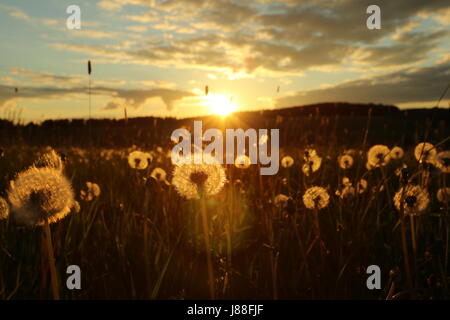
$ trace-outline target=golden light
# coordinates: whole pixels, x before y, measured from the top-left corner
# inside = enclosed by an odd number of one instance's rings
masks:
[[[236,98],[232,96],[221,94],[214,94],[210,93],[205,99],[205,103],[208,108],[212,114],[220,115],[220,116],[224,117],[237,110]]]

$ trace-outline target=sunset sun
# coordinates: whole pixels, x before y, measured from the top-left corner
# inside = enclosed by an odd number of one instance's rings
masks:
[[[230,95],[220,94],[211,94],[206,97],[205,104],[210,109],[210,113],[218,115],[224,117],[228,115],[237,110],[236,98]]]

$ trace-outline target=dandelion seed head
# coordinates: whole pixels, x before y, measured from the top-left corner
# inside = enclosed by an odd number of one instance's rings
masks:
[[[432,162],[434,159],[437,153],[436,149],[435,149],[434,145],[426,142],[423,142],[418,144],[415,148],[414,153],[416,160],[420,162],[420,163],[425,162]]]
[[[449,202],[450,200],[450,188],[448,187],[444,188],[440,188],[437,192],[437,197],[438,201],[444,204]]]
[[[274,199],[274,205],[279,208],[285,208],[287,206],[288,202],[291,198],[283,194],[278,194]]]
[[[152,160],[152,156],[148,153],[146,153],[139,151],[134,151],[129,154],[128,158],[128,162],[131,168],[139,170],[143,170],[147,168],[149,164]]]
[[[392,159],[399,159],[403,158],[404,154],[404,150],[400,147],[398,146],[394,146],[396,147],[392,148],[390,155]]]
[[[403,194],[403,207],[405,214],[418,215],[422,213],[427,209],[429,202],[429,196],[427,190],[417,185],[408,185],[403,187],[395,194],[394,199],[394,204],[398,211],[401,209],[401,199]]]
[[[314,186],[306,190],[305,194],[303,196],[303,201],[305,205],[308,209],[322,209],[328,206],[329,202],[329,196],[328,192],[322,187]]]
[[[12,216],[18,223],[28,225],[41,225],[45,223],[46,218],[50,224],[65,217],[70,211],[74,203],[74,196],[70,182],[65,178],[59,170],[47,167],[41,168],[30,167],[31,168],[18,174],[13,184],[8,191],[8,198],[11,205],[11,210]]]
[[[239,155],[235,160],[235,166],[240,169],[246,169],[250,167],[251,162],[249,157],[245,155]]]
[[[362,179],[359,180],[357,184],[356,191],[360,194],[364,193],[367,189],[368,188],[368,184],[367,180],[366,180],[362,178]]]
[[[91,182],[86,182],[86,188],[81,190],[80,193],[80,199],[87,202],[91,201],[100,196],[101,192],[101,189],[98,184]]]
[[[338,159],[339,166],[343,169],[348,169],[352,167],[354,162],[354,160],[352,156],[347,154],[341,155]]]
[[[284,156],[281,161],[281,164],[283,168],[287,168],[291,167],[294,163],[294,159],[290,156]]]
[[[164,182],[166,181],[166,177],[167,175],[165,170],[161,168],[158,167],[158,168],[153,169],[151,173],[150,177],[159,182]]]
[[[61,157],[56,151],[50,148],[47,152],[42,155],[34,162],[34,166],[37,168],[44,168],[46,167],[56,169],[62,171],[64,166],[62,158]]]
[[[432,163],[444,173],[450,173],[450,150],[446,150],[437,154]]]
[[[369,149],[368,154],[368,164],[372,167],[380,167],[385,166],[389,163],[390,159],[390,151],[388,147],[384,145],[374,145]]]
[[[182,196],[188,199],[199,199],[202,194],[208,196],[217,194],[223,187],[226,181],[225,171],[221,165],[211,159],[200,164],[192,163],[185,163],[175,166],[172,183],[178,193]]]

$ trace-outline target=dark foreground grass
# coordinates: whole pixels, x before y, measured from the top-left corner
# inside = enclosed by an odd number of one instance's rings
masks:
[[[290,155],[296,161],[291,168],[281,168],[276,176],[260,176],[258,165],[244,170],[225,164],[228,181],[221,193],[206,200],[216,297],[220,299],[444,299],[448,298],[449,274],[449,206],[436,201],[436,193],[439,188],[450,185],[449,177],[434,167],[418,163],[413,154],[414,143],[430,140],[440,150],[448,149],[447,127],[430,126],[397,134],[401,129],[374,123],[366,118],[363,123],[364,130],[352,130],[349,119],[346,128],[339,127],[342,119],[303,119],[304,123],[286,118],[274,123],[259,124],[261,128],[280,127],[282,155]],[[154,158],[148,169],[137,171],[128,166],[127,155],[133,148],[104,149],[99,146],[81,149],[55,142],[54,147],[67,156],[65,173],[71,180],[81,206],[80,213],[72,213],[51,227],[61,299],[195,299],[210,298],[199,201],[182,199],[171,185],[150,178],[151,171],[157,167],[165,169],[170,184],[173,167],[167,155],[170,137],[162,131],[153,133],[153,141],[135,141],[146,151],[153,151]],[[18,226],[11,220],[0,221],[0,299],[52,299],[46,248],[42,241],[43,229]],[[410,284],[406,274],[400,214],[394,207],[392,199],[401,186],[396,171],[406,163],[413,183],[422,184],[427,176],[430,205],[424,214],[404,222],[411,275]],[[8,184],[15,174],[31,165],[44,148],[18,142],[6,147],[4,157],[0,159],[1,193],[5,198]],[[405,147],[405,157],[400,160],[391,160],[386,167],[366,170],[367,151],[378,135],[380,143]],[[314,185],[325,187],[330,195],[330,204],[318,213],[321,236],[326,250],[317,244],[313,212],[305,207],[301,198],[307,188]],[[305,147],[313,147],[322,158],[321,169],[308,176],[301,171]],[[362,177],[368,181],[368,189],[343,200],[334,193],[341,186],[343,177],[348,177],[355,187]],[[70,265],[79,265],[82,273],[82,290],[66,290],[66,268]],[[370,265],[380,265],[382,290],[368,290],[366,268]],[[101,186],[101,195],[92,201],[80,201],[79,192],[88,180]],[[353,168],[344,170],[339,167],[337,157],[350,147],[356,150]],[[285,206],[275,206],[274,199],[280,193],[291,198]],[[99,137],[100,129],[96,129],[96,139],[111,142],[106,135]],[[414,252],[412,238],[414,233],[416,246]],[[283,136],[283,130],[294,134]],[[45,139],[35,145],[46,145]]]

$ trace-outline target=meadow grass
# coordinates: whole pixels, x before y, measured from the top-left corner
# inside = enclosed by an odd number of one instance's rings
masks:
[[[437,189],[450,185],[449,176],[431,166],[419,163],[414,157],[414,144],[429,140],[440,150],[448,149],[448,128],[428,125],[414,131],[401,129],[412,123],[365,118],[354,121],[348,118],[326,118],[318,116],[301,120],[284,118],[279,124],[264,122],[256,125],[249,119],[245,125],[264,128],[279,127],[281,132],[281,157],[289,154],[295,161],[290,168],[282,168],[276,176],[260,176],[258,164],[245,169],[225,164],[227,182],[220,193],[202,200],[188,200],[179,195],[171,184],[173,166],[167,154],[170,149],[168,130],[155,132],[151,141],[135,140],[136,147],[103,148],[99,145],[83,148],[75,147],[63,132],[58,144],[42,138],[36,144],[16,143],[5,147],[5,155],[0,160],[1,183],[0,192],[5,197],[9,182],[19,172],[30,166],[48,144],[67,156],[64,172],[72,182],[81,209],[51,226],[52,242],[59,281],[59,295],[64,299],[210,299],[211,287],[208,283],[207,255],[211,258],[214,277],[214,296],[219,299],[448,299],[449,273],[449,206],[436,200]],[[50,269],[40,227],[23,227],[9,219],[0,221],[0,299],[52,299]],[[424,213],[411,219],[395,208],[393,197],[402,186],[398,172],[403,164],[407,165],[412,181],[428,189],[430,202]],[[393,159],[384,167],[366,170],[367,152],[374,143],[405,147],[405,156],[397,161]],[[330,201],[327,207],[316,212],[305,207],[301,197],[310,186],[322,186],[330,194]],[[152,152],[153,160],[145,170],[135,170],[128,165],[127,155],[135,149]],[[343,199],[335,194],[346,176],[355,188],[361,178],[368,181],[367,191]],[[65,288],[66,268],[70,265],[79,265],[82,272],[82,290],[71,290]],[[315,149],[322,160],[320,169],[308,175],[303,174],[304,152],[307,147]],[[368,290],[366,268],[372,264],[380,266],[382,274],[382,290]],[[101,186],[101,194],[90,201],[82,201],[79,194],[88,180]],[[338,157],[350,148],[354,149],[354,165],[348,169],[339,168]],[[163,168],[167,173],[167,183],[150,178],[153,168]],[[101,136],[101,128],[93,127],[93,134],[98,141],[112,142],[106,133]],[[277,205],[274,200],[281,193],[290,198],[284,205]],[[202,228],[202,205],[205,209],[208,228]],[[210,252],[205,252],[205,229],[208,233]],[[318,226],[323,246],[316,240]],[[410,258],[405,262],[405,248]]]

